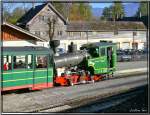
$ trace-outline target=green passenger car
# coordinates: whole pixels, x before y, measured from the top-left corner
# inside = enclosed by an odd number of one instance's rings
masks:
[[[2,79],[1,77],[2,82],[1,83],[2,87],[2,91],[18,89],[25,88],[31,88],[32,90],[36,89],[40,89],[44,88],[53,87],[53,61],[52,57],[53,53],[50,49],[42,47],[3,47],[2,50],[2,62],[3,66],[1,70],[2,70]]]
[[[113,73],[116,69],[116,60],[117,62],[116,57],[117,59],[116,54],[116,43],[108,42],[100,42],[96,43],[93,43],[82,46],[87,49],[91,56],[87,61],[87,66],[92,74],[113,74]]]

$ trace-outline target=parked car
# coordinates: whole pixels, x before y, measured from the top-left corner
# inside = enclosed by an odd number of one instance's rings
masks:
[[[123,52],[117,52],[117,61],[131,61],[132,60],[132,56],[130,54],[126,54],[126,53],[122,51]]]
[[[148,49],[146,48],[143,49],[143,54],[147,54],[148,53]]]
[[[131,61],[132,60],[132,56],[129,54],[123,54],[121,57],[121,61]]]
[[[63,48],[57,48],[57,52],[58,54],[62,54],[66,52],[65,51]]]

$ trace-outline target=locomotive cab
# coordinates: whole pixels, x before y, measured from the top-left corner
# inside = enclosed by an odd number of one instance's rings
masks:
[[[116,45],[115,43],[107,42],[96,42],[98,43],[94,43],[83,45],[84,46],[80,48],[82,49],[86,49],[91,56],[90,59],[86,60],[88,61],[88,67],[90,68],[90,72],[91,70],[94,71],[90,73],[95,74],[106,74],[113,73],[114,70],[115,72],[116,64]]]

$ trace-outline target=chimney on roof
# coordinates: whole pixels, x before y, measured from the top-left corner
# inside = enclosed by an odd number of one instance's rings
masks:
[[[141,19],[141,12],[140,10],[139,16]]]
[[[68,16],[66,20],[68,22],[69,21],[68,18]]]
[[[32,6],[33,10],[35,7],[35,3],[33,1]]]

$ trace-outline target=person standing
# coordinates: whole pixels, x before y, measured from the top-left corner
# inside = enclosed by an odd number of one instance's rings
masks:
[[[3,69],[5,70],[3,71],[7,71],[9,69],[8,64],[8,63],[7,61],[4,65]]]

